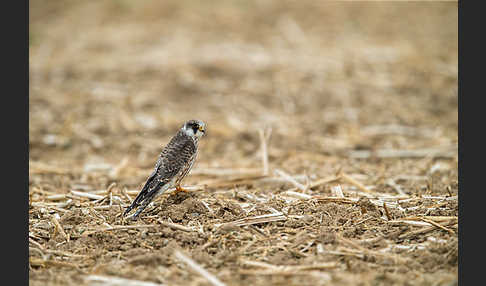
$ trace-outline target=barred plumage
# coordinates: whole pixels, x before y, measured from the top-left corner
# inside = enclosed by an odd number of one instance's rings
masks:
[[[205,132],[205,126],[204,122],[197,120],[189,120],[184,125],[163,149],[156,163],[154,170],[147,180],[143,188],[129,207],[125,210],[124,215],[128,214],[133,208],[140,207],[133,216],[135,220],[138,216],[153,199],[170,188],[176,186],[178,190],[182,190],[180,187],[180,183],[189,172],[193,165],[196,159],[198,147],[198,140]]]

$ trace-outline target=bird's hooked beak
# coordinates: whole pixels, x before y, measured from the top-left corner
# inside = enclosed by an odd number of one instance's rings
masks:
[[[200,125],[198,129],[200,130],[198,131],[202,131],[200,132],[205,133],[205,129],[204,126]]]

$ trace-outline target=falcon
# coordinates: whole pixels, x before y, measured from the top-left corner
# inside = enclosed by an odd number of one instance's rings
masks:
[[[136,220],[138,216],[147,206],[151,202],[158,196],[162,194],[170,188],[176,187],[176,192],[186,191],[179,186],[181,182],[190,171],[196,159],[198,148],[198,141],[204,135],[206,131],[205,123],[199,120],[188,120],[163,149],[156,162],[154,170],[147,180],[140,192],[129,207],[125,211],[123,216],[127,215],[133,208],[138,208],[132,217],[133,220]]]

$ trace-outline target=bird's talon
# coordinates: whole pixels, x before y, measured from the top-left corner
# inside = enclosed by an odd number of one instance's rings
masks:
[[[176,185],[176,189],[174,193],[173,194],[175,195],[179,193],[180,192],[188,193],[188,190],[181,188],[183,187],[177,186]]]

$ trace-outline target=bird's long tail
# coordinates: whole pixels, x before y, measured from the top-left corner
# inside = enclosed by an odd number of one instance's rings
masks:
[[[149,192],[148,187],[149,189],[150,180],[151,179],[149,179],[135,199],[133,201],[131,205],[124,211],[123,216],[125,216],[133,209],[137,207],[141,204],[141,202],[145,200],[147,195]]]
[[[162,185],[157,182],[155,182],[150,178],[144,186],[143,188],[134,200],[131,205],[127,208],[123,214],[123,216],[126,216],[131,210],[140,206],[140,207],[135,214],[133,218],[136,218],[140,212],[144,210],[147,205],[153,200],[161,186]]]
[[[145,199],[135,213],[132,217],[133,220],[136,220],[138,216],[148,205],[152,200],[151,198],[146,198],[148,199]]]
[[[134,214],[131,218],[134,220],[136,220],[138,216],[150,203],[153,199],[154,196],[152,195],[153,196],[146,197],[141,203],[134,201],[134,203],[126,209],[123,216],[124,216],[129,213],[132,209],[138,207],[137,211]]]
[[[127,207],[123,214],[123,216],[126,216],[132,209],[138,205],[138,203],[137,205],[135,200],[129,207]]]

